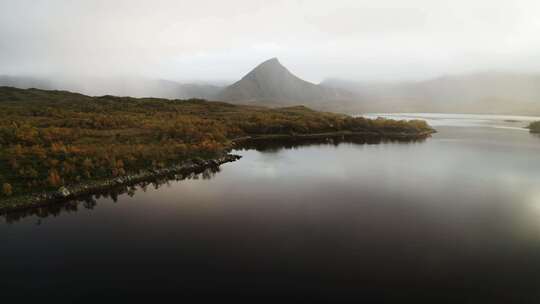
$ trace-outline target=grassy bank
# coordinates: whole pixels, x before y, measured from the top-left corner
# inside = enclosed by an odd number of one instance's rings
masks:
[[[24,194],[56,191],[61,187],[73,187],[81,184],[139,174],[145,170],[159,170],[173,167],[195,158],[206,160],[221,156],[242,138],[306,136],[324,136],[341,133],[375,134],[382,137],[414,137],[427,135],[433,130],[423,121],[399,121],[383,119],[372,120],[352,117],[346,115],[313,111],[303,106],[271,109],[263,107],[234,105],[220,102],[210,102],[202,100],[175,100],[105,96],[93,97],[62,91],[49,91],[33,89],[24,90],[0,86],[0,187],[0,203]]]

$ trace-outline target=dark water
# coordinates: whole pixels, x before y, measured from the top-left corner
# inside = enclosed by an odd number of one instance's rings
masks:
[[[17,297],[19,303],[32,297],[68,301],[117,297],[152,300],[173,293],[176,299],[234,299],[254,301],[344,301],[348,300],[477,303],[539,303],[540,296],[540,138],[520,129],[524,122],[506,122],[496,117],[471,126],[469,117],[459,117],[445,122],[443,117],[433,123],[440,132],[424,142],[365,144],[320,144],[281,149],[239,151],[244,157],[240,161],[224,165],[219,173],[202,178],[169,183],[156,190],[151,186],[112,198],[103,198],[26,214],[9,214],[0,226],[0,290],[3,298]]]

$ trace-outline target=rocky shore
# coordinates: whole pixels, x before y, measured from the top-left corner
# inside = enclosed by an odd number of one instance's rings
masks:
[[[5,199],[0,202],[0,215],[11,211],[17,211],[32,208],[40,207],[89,195],[115,187],[132,185],[157,178],[165,177],[169,177],[173,179],[181,179],[189,174],[200,173],[207,169],[216,168],[225,163],[234,162],[242,157],[238,155],[227,154],[210,160],[197,159],[193,159],[171,167],[160,169],[152,169],[142,170],[138,173],[119,177],[77,184],[76,185],[64,186],[55,191],[50,191],[19,196]]]

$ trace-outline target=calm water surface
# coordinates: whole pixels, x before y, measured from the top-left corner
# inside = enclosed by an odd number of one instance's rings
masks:
[[[539,303],[540,295],[540,138],[522,128],[535,118],[467,115],[403,114],[372,114],[397,118],[426,118],[440,132],[423,142],[366,144],[341,143],[258,150],[235,151],[244,156],[240,161],[222,166],[221,171],[213,176],[170,183],[156,189],[151,185],[114,199],[102,197],[95,201],[42,210],[35,214],[12,214],[0,220],[0,287],[3,297],[16,297],[20,301],[34,297],[69,301],[108,296],[141,297],[173,293],[179,298],[235,297],[239,299],[350,300],[356,299],[486,303]]]

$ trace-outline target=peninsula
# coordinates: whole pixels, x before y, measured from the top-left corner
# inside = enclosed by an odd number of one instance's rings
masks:
[[[303,106],[279,108],[212,102],[198,99],[178,100],[106,96],[94,97],[63,91],[54,91],[0,87],[0,213],[13,209],[19,209],[61,199],[67,199],[112,185],[130,183],[155,176],[201,170],[209,166],[215,167],[238,158],[227,154],[233,147],[242,145],[245,140],[292,138],[321,138],[353,136],[365,136],[392,139],[414,139],[427,137],[435,131],[425,122],[420,120],[400,121],[379,118],[373,120],[341,114],[315,111]]]

